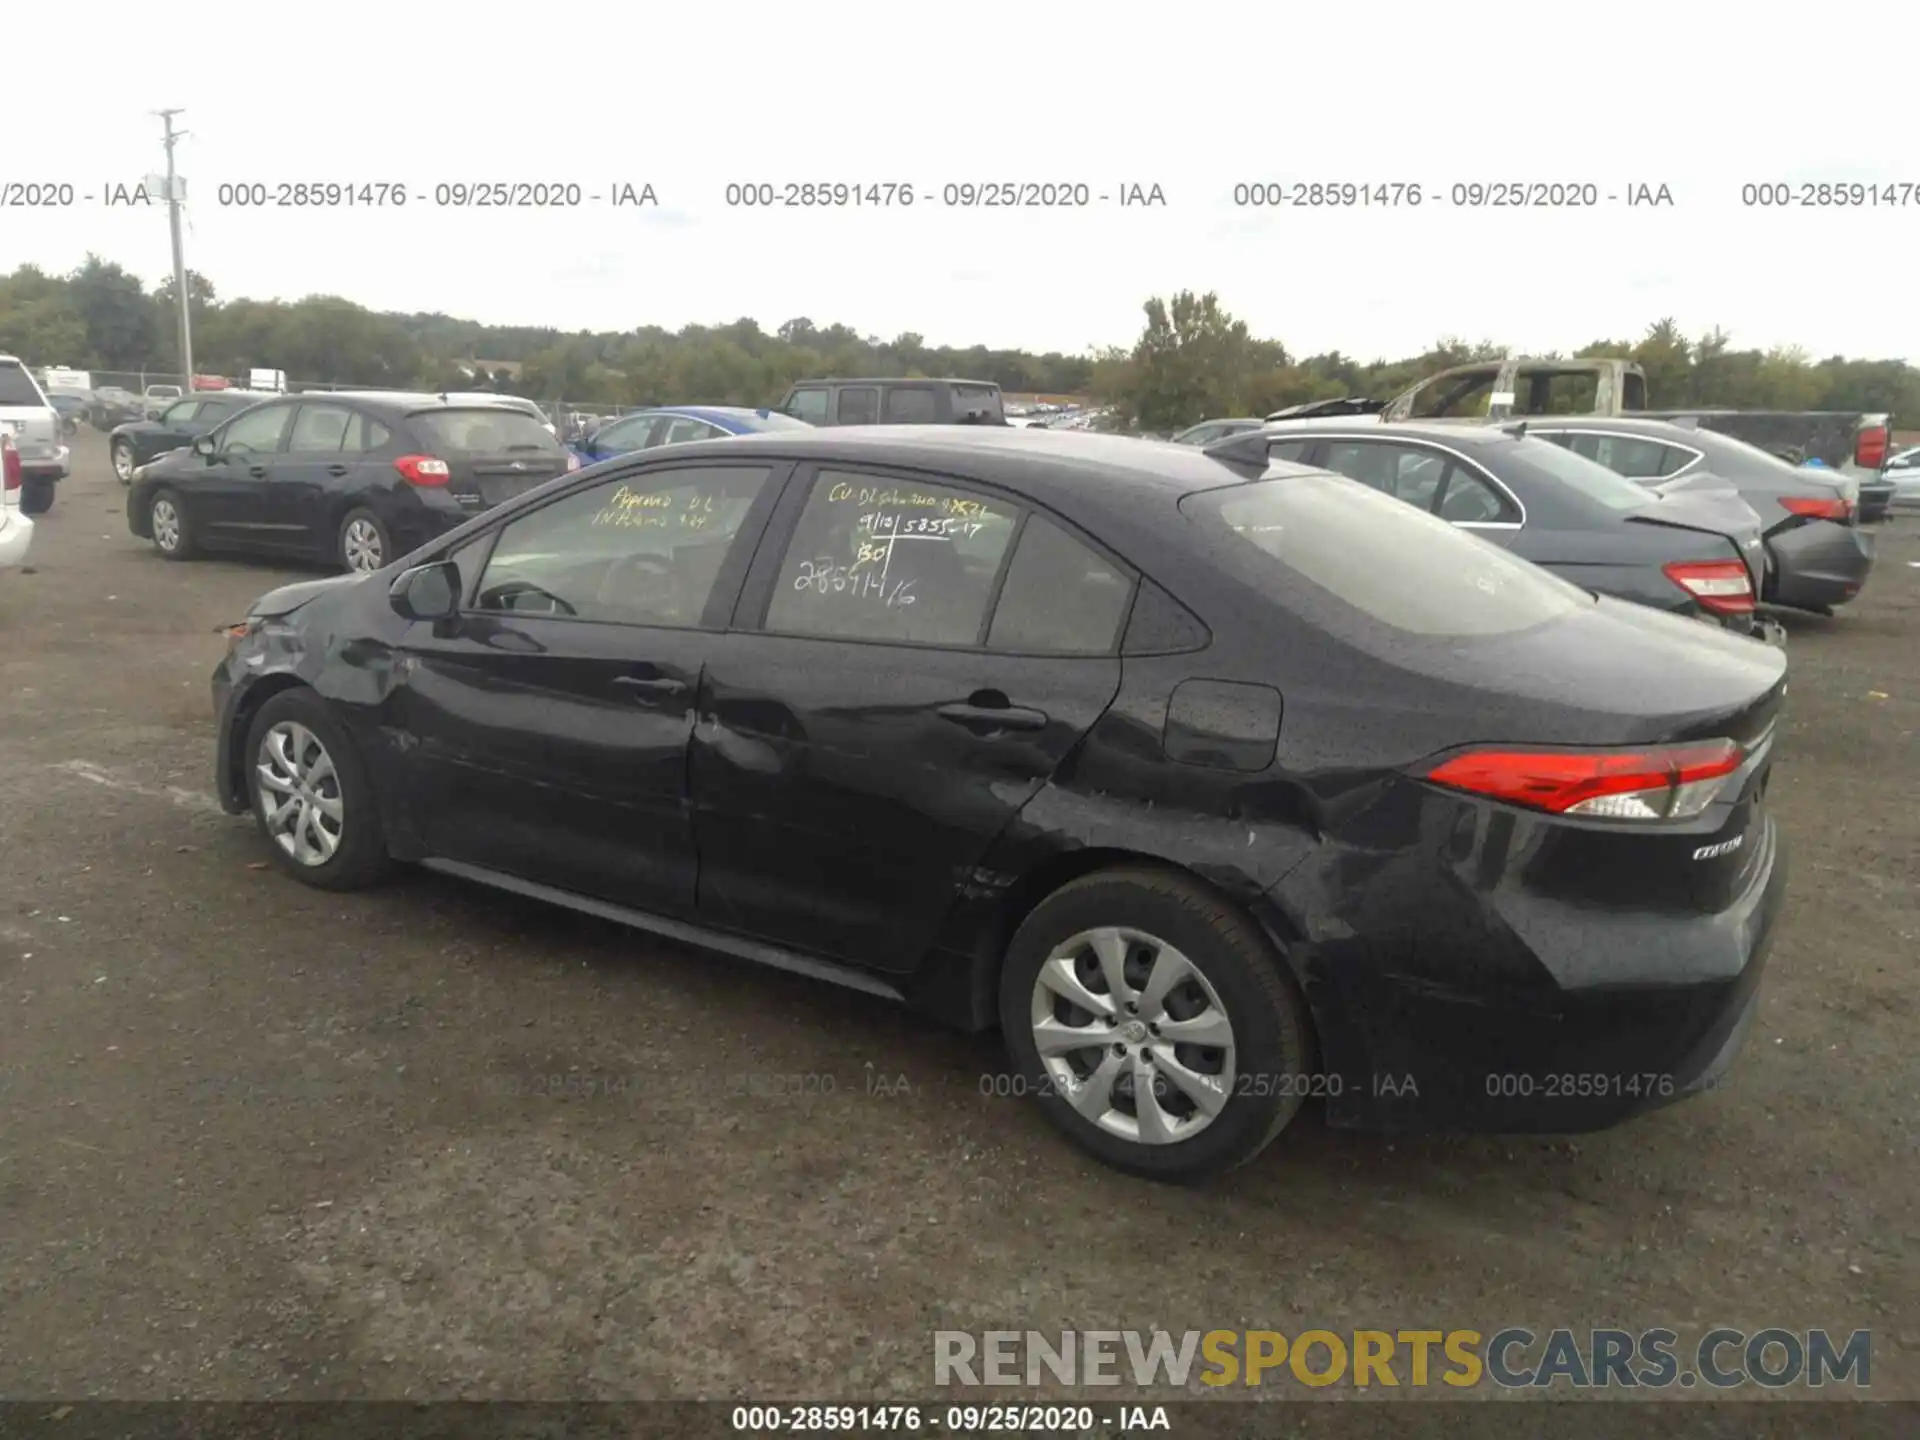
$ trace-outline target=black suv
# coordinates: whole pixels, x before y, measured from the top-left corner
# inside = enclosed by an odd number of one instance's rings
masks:
[[[1001,388],[994,382],[947,378],[894,378],[804,380],[791,387],[777,409],[815,426],[871,424],[1006,424]]]

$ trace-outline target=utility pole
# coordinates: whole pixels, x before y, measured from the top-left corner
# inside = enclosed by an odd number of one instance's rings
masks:
[[[182,188],[176,176],[174,151],[176,142],[188,132],[174,130],[173,117],[183,111],[175,108],[156,112],[166,125],[164,140],[167,158],[166,181],[172,248],[173,271],[178,311],[178,349],[183,372],[182,393],[192,395],[194,368],[192,351],[189,298],[182,240],[181,196]]]

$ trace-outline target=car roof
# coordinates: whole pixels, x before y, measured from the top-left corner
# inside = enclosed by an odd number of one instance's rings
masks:
[[[716,422],[762,419],[779,412],[754,407],[690,405],[663,405],[646,407],[631,414],[673,415]]]
[[[1132,498],[1147,503],[1169,503],[1196,491],[1244,483],[1245,478],[1193,446],[1093,433],[996,426],[939,426],[922,424],[858,426],[757,432],[729,441],[729,454],[765,453],[771,456],[830,464],[834,462],[936,472],[956,479],[981,481],[1036,500],[1067,496],[1099,510],[1123,506]]]
[[[393,412],[410,414],[438,410],[468,410],[482,408],[507,409],[523,414],[518,405],[498,403],[519,399],[514,397],[481,394],[476,392],[455,392],[441,393],[371,390],[348,391],[309,391],[285,398],[318,402],[347,401]]]
[[[1401,437],[1451,445],[1480,446],[1508,444],[1521,437],[1511,432],[1521,421],[1480,423],[1404,421],[1381,422],[1372,418],[1331,417],[1323,420],[1307,419],[1276,422],[1264,434],[1276,441],[1319,435],[1335,435],[1388,440]]]
[[[813,385],[836,384],[853,384],[883,386],[918,385],[964,385],[1000,389],[998,382],[958,377],[818,377],[793,381],[790,389]]]

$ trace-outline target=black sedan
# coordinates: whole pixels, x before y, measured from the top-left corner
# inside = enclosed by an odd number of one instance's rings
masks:
[[[540,487],[377,574],[290,585],[255,602],[214,676],[218,797],[235,814],[252,809],[268,852],[295,878],[330,891],[364,887],[402,860],[881,995],[967,1028],[1001,1027],[1015,1066],[1009,1084],[1102,1160],[1155,1177],[1193,1176],[1248,1160],[1314,1096],[1336,1124],[1573,1130],[1603,1126],[1709,1085],[1741,1042],[1784,891],[1785,866],[1764,798],[1786,670],[1781,651],[1640,606],[1599,598],[1405,503],[1324,471],[1252,480],[1187,445],[1019,429],[911,426],[798,431],[639,452]]]
[[[117,478],[129,484],[136,469],[163,454],[188,445],[239,412],[274,397],[271,393],[233,390],[188,395],[167,405],[155,418],[132,420],[118,425],[109,432],[109,456]]]
[[[1475,533],[1589,590],[1707,621],[1755,638],[1779,639],[1779,626],[1756,615],[1756,598],[1765,583],[1767,558],[1758,515],[1729,487],[1670,494],[1648,491],[1595,462],[1532,435],[1528,424],[1490,427],[1337,420],[1284,422],[1215,443],[1206,452],[1252,476],[1273,462],[1308,464],[1341,473]]]
[[[93,391],[93,402],[89,410],[89,421],[99,432],[108,433],[121,424],[143,418],[146,406],[140,397],[123,388],[109,386]]]
[[[431,395],[350,392],[280,397],[242,410],[216,430],[133,471],[127,503],[128,527],[168,559],[186,559],[203,550],[243,551],[331,562],[351,571],[370,572],[483,512],[580,465],[541,422],[513,407],[450,401]]]

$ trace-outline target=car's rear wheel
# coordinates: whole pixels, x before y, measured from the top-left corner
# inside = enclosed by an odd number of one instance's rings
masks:
[[[136,464],[131,444],[124,440],[113,442],[111,449],[111,463],[116,477],[124,484],[130,484]]]
[[[53,508],[55,497],[55,481],[44,477],[36,477],[26,481],[21,489],[20,506],[23,513],[29,516],[44,514]]]
[[[162,557],[171,560],[191,559],[196,550],[196,540],[183,503],[174,491],[162,489],[153,496],[149,506],[149,531],[154,547]]]
[[[1098,872],[1069,883],[1040,904],[1019,927],[1002,968],[999,1011],[1020,1090],[1035,1095],[1050,1120],[1099,1159],[1134,1173],[1165,1180],[1196,1179],[1244,1163],[1260,1152],[1295,1116],[1310,1088],[1311,1027],[1304,1001],[1273,946],[1249,917],[1201,884],[1178,873],[1142,868]]]
[[[373,512],[364,508],[356,508],[344,517],[339,531],[338,558],[344,569],[357,573],[371,573],[381,568],[393,557],[391,540],[385,526]]]
[[[304,883],[327,890],[356,890],[381,879],[391,866],[370,779],[352,742],[315,691],[298,687],[270,697],[249,726],[247,745],[247,784],[255,818],[278,863]]]

